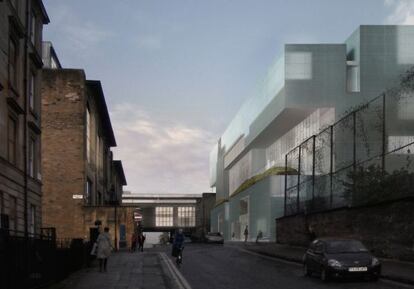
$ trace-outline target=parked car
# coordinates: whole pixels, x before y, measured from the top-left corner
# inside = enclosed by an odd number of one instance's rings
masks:
[[[359,240],[346,239],[324,238],[313,241],[303,257],[303,267],[305,276],[310,276],[315,273],[318,274],[323,281],[327,281],[332,278],[361,277],[370,277],[371,280],[378,280],[381,272],[381,264],[378,258],[372,255]]]
[[[215,243],[224,244],[224,239],[220,232],[210,232],[205,235],[205,242],[208,243]]]

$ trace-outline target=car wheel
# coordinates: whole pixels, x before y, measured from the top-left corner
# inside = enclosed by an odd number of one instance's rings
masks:
[[[310,277],[312,274],[308,267],[307,263],[305,262],[303,266],[303,272],[305,277]]]
[[[322,267],[321,270],[321,280],[324,282],[328,282],[329,280],[329,276],[325,269],[325,268]]]

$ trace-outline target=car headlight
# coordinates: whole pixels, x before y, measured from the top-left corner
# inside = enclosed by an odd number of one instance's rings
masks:
[[[374,257],[373,256],[371,264],[372,266],[376,266],[380,264],[380,262],[378,258]]]
[[[328,259],[328,265],[331,267],[342,267],[342,264],[338,261],[334,259],[330,259],[329,261]]]

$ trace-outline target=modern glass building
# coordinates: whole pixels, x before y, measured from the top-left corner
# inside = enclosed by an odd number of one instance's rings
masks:
[[[245,102],[216,144],[210,154],[210,185],[216,189],[216,205],[211,214],[211,230],[222,232],[227,240],[244,240],[243,232],[248,225],[250,240],[254,240],[260,230],[269,240],[275,240],[276,236],[275,218],[282,216],[284,209],[285,181],[285,166],[286,154],[310,137],[336,122],[350,111],[378,96],[387,89],[399,85],[400,75],[414,65],[414,26],[359,26],[343,44],[286,44],[283,53],[271,67],[262,87],[262,91]],[[301,175],[314,175],[311,158],[302,155]],[[341,139],[341,145],[336,148],[345,159],[350,149],[346,144],[347,135],[338,135],[336,141]],[[288,173],[298,173],[293,170]],[[405,106],[401,111],[410,107]]]

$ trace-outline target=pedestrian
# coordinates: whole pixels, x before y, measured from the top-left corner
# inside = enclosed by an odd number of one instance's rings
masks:
[[[235,232],[233,230],[232,235],[232,240],[236,239],[235,238]]]
[[[309,225],[308,228],[308,235],[310,242],[312,242],[317,238],[316,234],[312,225]]]
[[[256,238],[256,243],[258,243],[260,239],[264,238],[263,237],[263,234],[261,230],[259,230]]]
[[[131,237],[131,252],[135,252],[136,251],[137,239],[137,234],[134,232]]]
[[[107,264],[112,248],[111,241],[111,237],[109,233],[109,228],[105,227],[103,233],[100,233],[98,237],[96,242],[97,244],[97,257],[99,261],[99,268],[100,272],[106,272],[107,270]]]
[[[247,242],[249,232],[248,231],[248,227],[247,224],[244,231],[244,236],[245,238],[244,242]]]
[[[138,243],[139,247],[138,248],[139,251],[143,252],[144,244],[146,237],[146,236],[141,233],[140,233],[138,237]]]

